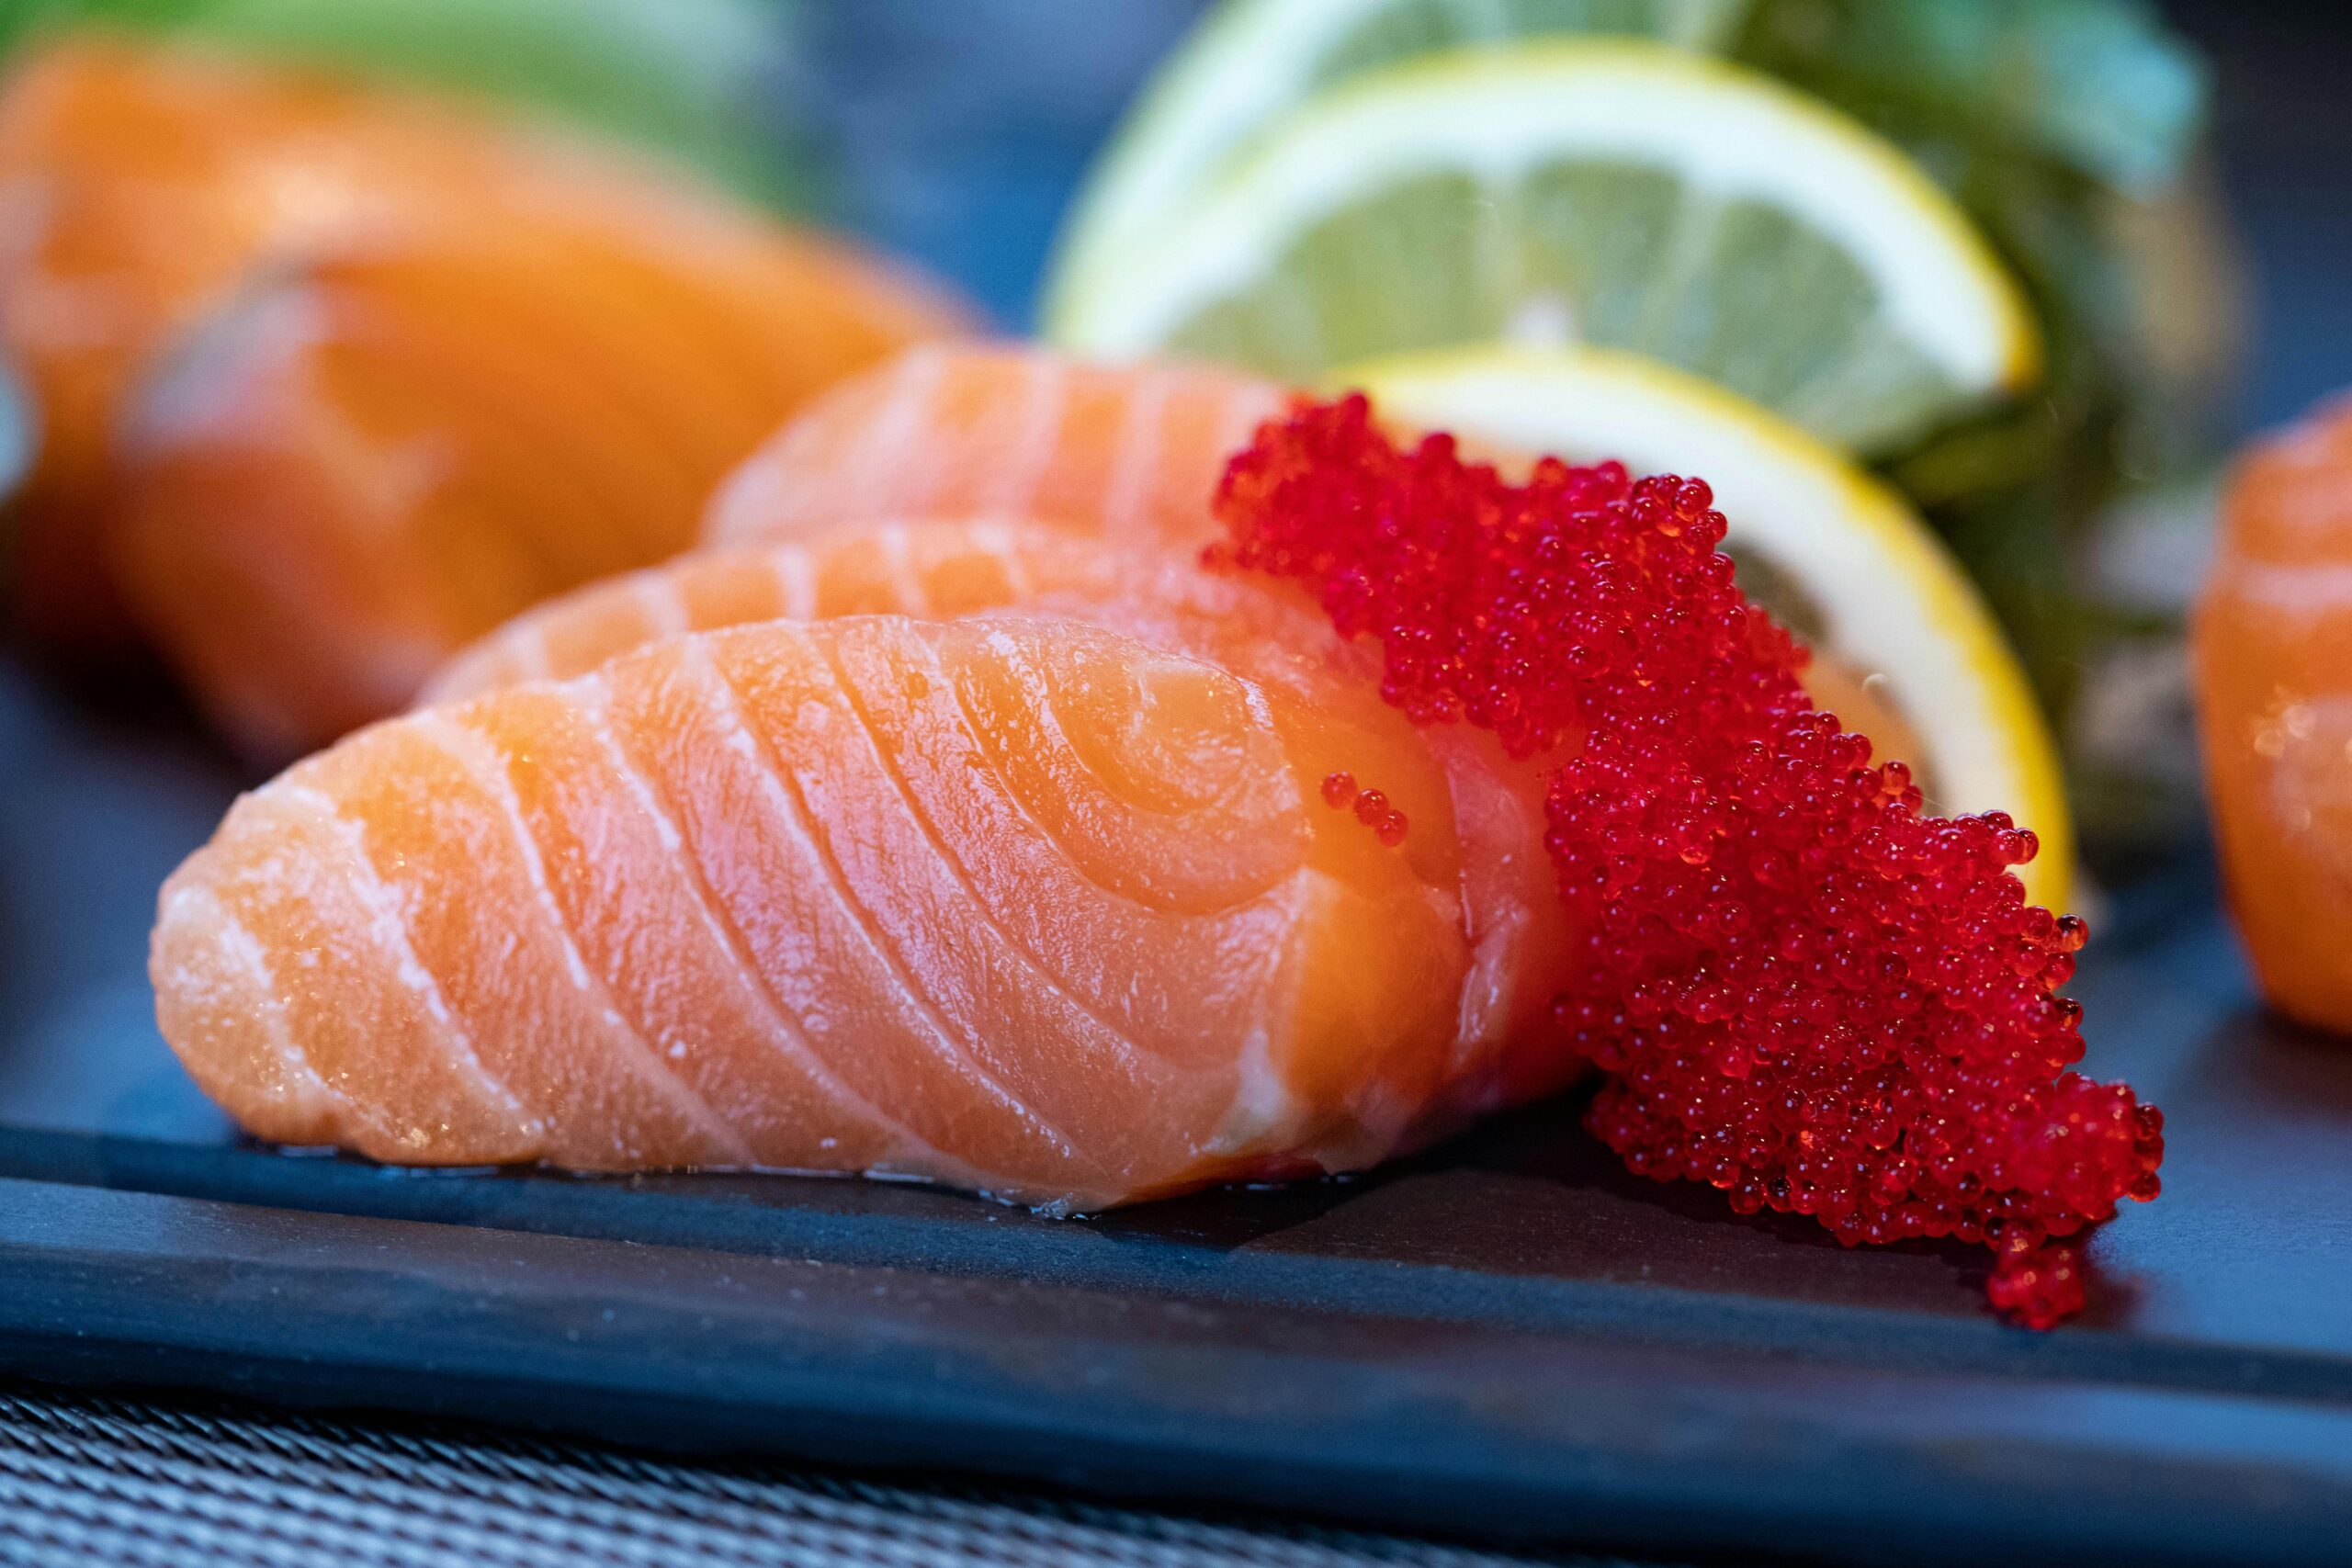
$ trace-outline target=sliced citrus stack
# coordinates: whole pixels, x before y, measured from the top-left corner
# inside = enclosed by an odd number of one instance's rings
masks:
[[[1556,453],[1574,462],[1617,458],[1636,473],[1670,472],[1704,476],[1732,527],[1724,547],[1741,562],[1741,584],[1813,644],[1823,661],[1807,680],[1817,699],[1915,767],[1931,809],[1951,813],[2004,810],[2040,835],[2042,852],[2021,872],[2034,902],[2064,908],[2073,856],[2068,814],[2054,748],[2017,661],[1970,581],[1934,536],[1898,496],[1790,423],[1694,377],[1629,355],[1595,349],[1537,352],[1503,349],[1403,356],[1340,372],[1334,381],[1368,391],[1385,417],[1411,426],[1449,430],[1505,451]]]
[[[1073,265],[1053,294],[1049,329],[1065,344],[1109,355],[1171,349],[1302,380],[1365,356],[1463,344],[1597,344],[1632,349],[1705,375],[1845,447],[1881,451],[2031,380],[2041,361],[2036,328],[2018,288],[1951,199],[1891,145],[1859,125],[1764,77],[1661,47],[1623,43],[1537,43],[1501,54],[1453,53],[1382,72],[1310,100],[1267,134],[1260,150],[1155,231],[1152,243],[1098,266]]]

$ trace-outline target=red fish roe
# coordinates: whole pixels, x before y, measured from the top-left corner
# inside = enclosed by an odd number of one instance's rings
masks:
[[[1406,814],[1389,807],[1385,794],[1376,789],[1360,790],[1351,773],[1340,770],[1326,776],[1320,788],[1324,800],[1335,809],[1351,807],[1359,821],[1373,829],[1382,843],[1391,848],[1400,845],[1408,835],[1409,824]]]
[[[1902,763],[1871,764],[1869,742],[1815,708],[1800,682],[1806,652],[1740,592],[1704,483],[1544,460],[1523,487],[1462,459],[1443,434],[1399,450],[1357,396],[1268,423],[1229,467],[1217,504],[1230,536],[1211,559],[1301,581],[1346,634],[1381,639],[1386,698],[1420,722],[1464,720],[1493,729],[1514,755],[1560,757],[1547,794],[1548,845],[1586,942],[1586,973],[1555,1005],[1573,1046],[1605,1072],[1588,1123],[1637,1174],[1713,1184],[1742,1214],[1767,1209],[1812,1216],[1847,1245],[1951,1235],[1996,1249],[1990,1299],[2018,1320],[2044,1327],[2082,1304],[2081,1266],[2065,1238],[2158,1191],[2162,1116],[2121,1085],[2100,1085],[2069,1069],[2082,1054],[2079,1005],[2052,994],[2071,976],[2084,926],[2027,904],[2014,867],[2037,848],[2006,816],[1928,818]]]

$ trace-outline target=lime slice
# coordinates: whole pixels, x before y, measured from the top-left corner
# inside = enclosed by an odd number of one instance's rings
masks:
[[[1526,39],[1555,34],[1653,38],[1687,50],[1713,51],[1728,45],[1754,0],[1227,0],[1194,31],[1148,84],[1116,140],[1087,181],[1060,243],[1059,276],[1073,278],[1112,265],[1117,254],[1147,241],[1164,215],[1193,204],[1201,190],[1297,106],[1323,88],[1421,56],[1454,49],[1504,48]]]
[[[1532,351],[1503,348],[1408,355],[1342,369],[1333,382],[1367,390],[1383,416],[1411,426],[1453,432],[1470,446],[1593,461],[1614,457],[1637,473],[1670,472],[1706,479],[1731,526],[1724,548],[1739,561],[1742,584],[1810,639],[1859,704],[1826,704],[1867,730],[1856,705],[1892,714],[1917,750],[1911,761],[1933,811],[2006,811],[2041,836],[2042,852],[2020,873],[2034,901],[2063,908],[2073,859],[2069,816],[2055,750],[2022,671],[1973,586],[1937,537],[1895,493],[1787,422],[1711,384],[1657,363],[1607,350]]]
[[[1332,366],[1395,352],[1485,342],[1544,347],[1580,342],[1633,349],[1705,375],[1840,446],[1872,453],[1895,447],[1968,407],[2022,387],[2039,370],[2039,338],[2018,288],[1948,197],[1886,141],[1814,101],[1753,73],[1654,45],[1543,43],[1498,55],[1447,55],[1383,72],[1311,101],[1272,132],[1256,154],[1116,266],[1072,278],[1048,324],[1053,337],[1076,349],[1116,357],[1167,350],[1244,365],[1286,380],[1315,380]]]

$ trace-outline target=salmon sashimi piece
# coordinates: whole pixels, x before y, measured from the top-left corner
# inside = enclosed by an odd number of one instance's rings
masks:
[[[1122,542],[1199,547],[1216,536],[1208,504],[1227,459],[1286,399],[1272,383],[1207,367],[1162,362],[1143,366],[1090,365],[1023,344],[925,344],[831,389],[780,431],[731,477],[712,502],[703,537],[722,547],[790,537],[814,527],[870,518],[1013,514]]]
[[[1461,1022],[1474,955],[1451,863],[1460,857],[1426,746],[1408,723],[1351,733],[1349,760],[1417,795],[1412,837],[1394,847],[1320,798],[1332,730],[1284,722],[1295,698],[1206,661],[1066,615],[996,615],[946,622],[880,615],[664,637],[571,682],[533,681],[374,725],[249,795],[164,888],[152,964],[163,1030],[200,1085],[259,1136],[421,1163],[542,1160],[582,1169],[749,1166],[915,1175],[1069,1212],[1170,1193],[1221,1179],[1365,1166],[1427,1128],[1462,1077]]]
[[[595,221],[648,246],[666,244],[714,277],[710,296],[752,319],[740,337],[702,321],[692,330],[715,354],[778,355],[797,393],[960,319],[924,288],[829,246],[794,236],[611,148],[554,141],[422,95],[357,85],[331,73],[96,36],[47,44],[13,66],[0,93],[0,197],[10,218],[0,254],[0,343],[26,376],[41,411],[40,450],[19,507],[10,567],[15,616],[45,639],[93,652],[120,646],[130,635],[96,529],[111,496],[110,434],[124,400],[155,355],[262,266],[424,222]],[[795,305],[807,308],[806,339],[776,332]],[[792,402],[766,405],[770,426]]]
[[[709,487],[790,409],[839,375],[949,321],[824,248],[780,237],[666,223],[641,233],[597,220],[480,215],[462,228],[428,227],[345,248],[254,287],[208,325],[135,403],[123,425],[108,531],[118,574],[141,621],[222,728],[249,752],[283,759],[401,707],[447,655],[550,593],[672,556],[692,543]]]
[[[2276,1006],[2303,1022],[2352,1033],[2352,400],[2322,409],[2303,424],[2256,447],[2240,462],[2223,501],[2216,559],[2193,617],[2191,646],[2208,786],[2229,897],[2264,988]]]
[[[1551,1049],[1547,1009],[1569,941],[1544,842],[1539,766],[1506,758],[1485,732],[1455,726],[1407,733],[1378,693],[1378,667],[1368,646],[1346,643],[1300,594],[1280,583],[1218,576],[1163,551],[1135,552],[1030,522],[984,519],[837,526],[784,544],[705,551],[553,599],[494,633],[444,669],[425,693],[426,702],[460,700],[529,680],[572,679],[647,641],[771,619],[886,613],[944,619],[1010,608],[1075,617],[1136,637],[1161,649],[1206,660],[1257,684],[1298,753],[1326,755],[1329,767],[1378,790],[1408,824],[1402,849],[1431,881],[1456,885],[1472,960],[1463,989],[1454,1101],[1477,1110],[1556,1088],[1568,1066]],[[1364,760],[1421,755],[1411,769]]]

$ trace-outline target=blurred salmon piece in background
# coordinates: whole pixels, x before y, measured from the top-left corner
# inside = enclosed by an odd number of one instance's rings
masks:
[[[751,420],[745,448],[815,387],[920,335],[953,329],[958,315],[928,291],[783,229],[628,156],[506,125],[424,96],[356,85],[334,74],[115,39],[74,38],[49,46],[15,69],[0,96],[0,194],[13,238],[0,256],[0,343],[19,363],[42,417],[39,457],[14,522],[9,579],[14,616],[40,641],[85,653],[121,649],[132,639],[119,590],[108,576],[98,519],[116,503],[112,435],[137,380],[164,350],[260,269],[347,247],[413,244],[410,231],[544,233],[537,241],[483,236],[478,251],[536,268],[569,257],[600,280],[576,288],[555,277],[529,291],[547,315],[592,307],[630,270],[666,278],[633,331],[653,334],[650,358],[775,359],[773,374],[745,374],[713,439]],[[669,538],[658,519],[631,524],[647,541]],[[329,738],[294,720],[288,735],[303,743]],[[602,324],[583,335],[616,344],[625,332]],[[285,320],[244,305],[245,322]],[[489,622],[451,635],[461,643]]]
[[[362,243],[261,282],[203,330],[140,398],[124,420],[111,529],[118,573],[139,617],[221,727],[252,754],[283,757],[400,708],[446,656],[553,592],[673,556],[693,543],[710,487],[819,388],[922,334],[954,327],[954,314],[863,260],[828,245],[648,195],[625,212],[500,211]]]
[[[2230,898],[2262,984],[2274,1005],[2300,1021],[2352,1033],[2352,398],[2320,409],[2300,425],[2253,448],[2240,462],[2224,500],[2216,562],[2193,623],[2193,650],[2209,788]]]
[[[0,331],[42,409],[40,457],[20,505],[14,574],[16,607],[44,637],[85,647],[119,640],[126,629],[102,571],[90,521],[105,491],[107,434],[122,392],[156,346],[231,288],[257,258],[450,204],[525,152],[447,108],[307,72],[290,72],[104,39],[74,39],[53,45],[15,67],[0,97],[0,191],[9,240],[0,254]]]

